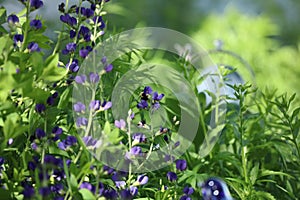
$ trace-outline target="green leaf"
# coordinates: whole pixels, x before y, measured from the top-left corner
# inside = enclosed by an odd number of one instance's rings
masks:
[[[96,200],[96,198],[90,190],[83,188],[84,189],[80,189],[79,192],[82,196],[83,200]]]
[[[0,189],[0,195],[2,199],[11,199],[11,195],[10,197],[11,192],[8,190],[1,188]]]
[[[50,146],[49,149],[49,153],[51,154],[63,156],[63,157],[67,157],[68,159],[69,156],[67,152],[60,149],[55,146]]]
[[[77,189],[78,187],[78,183],[75,175],[73,174],[71,174],[70,177],[70,182],[72,189]]]
[[[70,96],[72,95],[72,89],[71,87],[67,87],[63,92],[60,97],[58,104],[57,108],[58,107],[60,109],[66,108],[70,100]]]
[[[251,169],[250,174],[250,178],[252,185],[254,185],[257,179],[259,168],[259,163],[256,163],[254,167]]]
[[[107,121],[106,120],[104,127],[103,131],[104,131],[105,134],[109,135],[111,132],[111,127],[109,122]]]
[[[61,80],[66,74],[66,69],[61,67],[58,67],[59,59],[59,55],[57,54],[51,56],[46,60],[45,67],[43,70],[42,75],[38,78],[38,82],[40,80],[50,81],[48,82],[53,82]]]
[[[2,24],[6,22],[6,17],[7,19],[6,13],[6,9],[3,7],[1,7],[0,10],[0,24]]]

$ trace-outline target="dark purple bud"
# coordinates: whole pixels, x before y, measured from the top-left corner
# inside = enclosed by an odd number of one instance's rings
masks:
[[[87,182],[83,182],[80,186],[79,188],[82,189],[87,189],[94,193],[95,191],[95,187],[89,183]]]
[[[106,65],[107,61],[107,57],[105,55],[101,60],[102,64]]]
[[[177,176],[176,173],[172,172],[168,172],[167,175],[167,179],[171,182],[173,182],[177,180]]]
[[[190,196],[184,195],[180,197],[180,200],[193,200],[189,197]]]
[[[36,168],[37,167],[35,162],[29,161],[28,164],[28,169],[32,171],[34,171]]]
[[[47,103],[47,104],[51,106],[51,105],[55,105],[54,104],[55,99],[51,96],[49,98],[48,96]]]
[[[80,57],[85,58],[88,56],[89,52],[90,51],[84,48],[81,48],[79,51],[79,53]]]
[[[46,134],[44,130],[39,128],[37,128],[35,132],[37,138],[40,139],[46,136]]]
[[[9,24],[14,24],[19,23],[19,19],[16,15],[12,14],[8,16],[7,21]]]
[[[176,166],[177,170],[182,171],[186,170],[187,168],[187,164],[186,160],[180,159],[176,161]]]
[[[70,34],[69,34],[71,39],[75,38],[76,34],[76,31],[72,30],[70,30]]]
[[[112,102],[108,101],[104,101],[101,106],[101,109],[102,111],[107,110],[112,107]]]
[[[15,44],[22,43],[24,39],[24,36],[21,34],[17,34],[13,36],[15,37],[13,39]]]
[[[158,110],[160,107],[160,103],[159,102],[155,102],[152,104],[152,108],[155,110]]]
[[[35,8],[36,9],[37,9],[43,6],[43,2],[40,0],[30,0],[30,6]]]
[[[36,104],[35,108],[36,112],[41,113],[45,111],[46,109],[45,105],[43,104]]]
[[[67,136],[66,141],[65,139],[65,144],[68,146],[72,146],[76,144],[77,142],[77,138],[74,136]]]
[[[130,151],[131,155],[139,155],[143,152],[142,151],[141,147],[137,146],[133,146],[135,147],[132,147]]]
[[[70,71],[73,72],[77,72],[79,69],[80,68],[78,64],[78,60],[77,59],[73,59],[75,60],[71,62],[73,63],[69,64],[69,63],[66,65],[67,69],[68,67]]]
[[[186,186],[183,190],[183,192],[187,195],[192,195],[194,193],[194,189],[191,187]]]

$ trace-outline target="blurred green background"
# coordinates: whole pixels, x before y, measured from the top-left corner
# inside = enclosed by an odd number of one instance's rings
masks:
[[[170,1],[164,0],[112,0],[105,5],[108,15],[104,18],[107,20],[109,33],[119,32],[125,30],[143,26],[149,26],[162,27],[176,30],[186,34],[192,37],[202,45],[205,49],[210,50],[215,48],[214,43],[217,39],[223,42],[222,49],[227,50],[241,57],[253,70],[255,74],[255,81],[260,88],[267,87],[280,90],[278,92],[300,93],[299,80],[300,82],[300,55],[299,51],[300,43],[300,0],[270,0],[266,1],[256,0],[174,0]],[[56,23],[59,20],[58,5],[63,0],[44,0],[45,6],[33,15],[37,14],[48,20],[46,25],[50,28],[46,34],[55,40],[56,35],[54,31],[61,28],[61,23]],[[240,73],[246,81],[253,81],[245,73],[245,66],[238,60],[227,54],[218,53],[211,55],[213,60],[218,63],[235,67]],[[16,0],[0,0],[0,4],[8,8],[8,13],[21,11],[22,5]],[[69,5],[76,4],[77,0],[70,0]]]
[[[109,29],[113,30],[115,28],[119,31],[134,28],[137,26],[152,26],[168,28],[176,30],[186,34],[192,37],[207,50],[212,50],[215,48],[214,43],[218,40],[222,41],[223,45],[222,49],[241,57],[244,60],[239,60],[228,54],[217,53],[211,54],[212,59],[217,63],[232,66],[241,74],[246,81],[254,81],[260,89],[264,88],[275,89],[280,93],[286,92],[291,93],[300,93],[299,83],[300,81],[300,55],[299,51],[300,27],[300,0],[270,0],[266,1],[256,0],[235,0],[231,1],[221,0],[175,0],[169,1],[153,0],[149,1],[131,0],[113,0],[111,3],[107,4]],[[246,66],[241,62],[245,62],[252,68],[255,75],[254,80],[244,71],[247,71]]]

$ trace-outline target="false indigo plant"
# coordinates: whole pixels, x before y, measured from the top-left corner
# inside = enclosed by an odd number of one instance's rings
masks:
[[[128,115],[114,120],[112,110],[115,106],[111,98],[112,89],[118,79],[129,70],[128,66],[135,67],[130,53],[113,61],[109,61],[109,55],[102,55],[99,64],[103,67],[102,71],[84,69],[84,61],[95,55],[95,48],[107,37],[105,9],[108,0],[80,0],[78,4],[70,5],[68,0],[57,6],[60,13],[58,20],[62,26],[55,44],[45,35],[45,19],[35,15],[35,11],[44,6],[43,0],[19,0],[23,5],[26,12],[6,14],[5,8],[0,8],[0,172],[1,199],[53,199],[57,200],[78,199],[176,199],[185,200],[205,198],[209,199],[211,194],[203,193],[200,183],[211,183],[204,181],[211,176],[219,176],[225,180],[233,197],[243,199],[294,199],[299,196],[300,186],[298,180],[300,166],[299,129],[299,108],[294,106],[295,94],[289,99],[286,94],[278,97],[274,93],[253,91],[250,85],[231,85],[235,92],[234,99],[238,104],[228,103],[227,122],[222,134],[209,156],[202,158],[198,156],[197,141],[180,157],[174,154],[183,144],[178,138],[178,131],[181,119],[178,102],[168,91],[155,84],[142,86],[135,91],[129,101]],[[124,150],[121,161],[128,167],[124,170],[115,168],[96,159],[98,149],[103,155],[111,150],[105,148],[107,144],[112,144]],[[198,100],[202,106],[203,119],[197,134],[204,136],[208,128],[205,124],[212,111],[212,105],[207,105],[203,94],[199,94]],[[188,59],[176,59],[175,63],[180,68],[179,72],[189,80],[193,72]],[[166,164],[164,168],[138,173],[154,155],[161,159],[152,165]],[[72,105],[71,92],[75,87],[83,87],[89,92],[80,95],[85,97],[84,101],[75,100]],[[158,120],[160,124],[150,122],[163,110],[166,110],[166,121]],[[103,137],[99,139],[95,133],[95,122],[99,123]],[[138,52],[141,57],[148,58],[142,52]],[[255,98],[250,94],[256,94]]]

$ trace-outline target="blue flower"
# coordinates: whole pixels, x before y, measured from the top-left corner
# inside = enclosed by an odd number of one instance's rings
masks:
[[[83,182],[80,186],[79,188],[82,189],[87,189],[94,193],[95,191],[95,187],[89,183],[87,182]]]
[[[114,124],[117,128],[121,129],[125,129],[126,125],[126,123],[124,119],[120,119],[120,121],[116,120],[115,120]]]
[[[107,73],[111,71],[112,71],[113,67],[113,65],[111,64],[109,64],[105,66],[104,69]]]
[[[37,19],[33,19],[30,23],[30,27],[31,27],[35,29],[41,29],[42,27],[42,25],[41,21]]]
[[[76,121],[76,123],[77,127],[86,126],[88,122],[88,120],[86,118],[82,117],[78,117]]]
[[[77,75],[75,78],[75,82],[79,84],[81,84],[85,83],[87,78],[86,75],[82,74],[83,75]]]
[[[19,23],[19,19],[16,15],[12,14],[8,16],[7,21],[9,24],[14,24]]]
[[[68,14],[63,14],[65,15],[61,15],[60,18],[61,21],[71,26],[76,26],[77,24],[77,19],[74,17],[72,17]]]
[[[209,178],[201,185],[202,191],[202,195],[204,200],[218,199],[221,200],[233,200],[233,199],[225,182],[222,180],[218,178]]]
[[[88,42],[90,41],[91,34],[89,28],[88,28],[85,26],[81,26],[79,30],[78,38],[79,37],[80,39],[81,35],[87,43]]]
[[[43,2],[40,0],[30,0],[30,6],[35,8],[36,9],[37,9],[43,6]]]
[[[132,137],[133,141],[132,145],[136,145],[137,144],[146,142],[147,139],[145,135],[141,133],[134,133]]]
[[[35,52],[35,51],[39,52],[40,50],[39,45],[38,44],[34,42],[30,42],[27,47],[27,48],[29,51],[30,52]]]
[[[156,92],[154,92],[153,95],[152,99],[156,101],[160,101],[164,96],[164,94],[159,94]]]
[[[148,176],[144,175],[139,175],[137,178],[138,185],[145,185],[148,181],[149,180]]]
[[[35,132],[37,138],[40,139],[46,136],[46,134],[44,130],[39,128],[37,128]]]
[[[93,83],[98,83],[100,79],[99,75],[98,74],[98,73],[91,72],[89,75],[90,82]]]
[[[180,197],[180,200],[193,200],[189,197],[190,196],[184,195]]]
[[[77,72],[79,69],[80,68],[78,64],[78,60],[76,59],[74,59],[71,64],[69,62],[66,66],[69,70],[69,71],[73,72]]]
[[[89,50],[85,48],[81,48],[79,51],[79,53],[80,57],[85,58],[87,57],[90,51]]]
[[[24,198],[32,199],[30,198],[34,197],[35,191],[33,187],[31,186],[26,185],[25,187],[24,185],[24,189],[22,193],[24,196]]]
[[[71,29],[69,35],[72,40],[76,35],[76,31],[72,30]]]
[[[82,137],[84,138],[82,139],[86,146],[92,148],[92,149],[97,148],[101,145],[101,142],[95,139],[94,140],[92,136],[84,136],[86,137]]]
[[[94,111],[96,111],[100,109],[101,103],[99,100],[92,100],[90,103],[89,108]]]
[[[194,193],[194,188],[186,186],[183,190],[183,191],[186,195],[190,195]]]
[[[126,186],[126,182],[124,181],[115,181],[115,184],[118,189],[124,188]]]
[[[37,113],[41,113],[45,111],[46,109],[45,105],[43,104],[36,104],[35,109]]]
[[[141,109],[145,109],[148,108],[148,102],[146,100],[142,100],[137,104],[137,108]]]
[[[22,42],[23,42],[24,38],[25,37],[21,34],[15,34],[13,38],[14,44],[19,47],[20,47]]]
[[[146,86],[144,89],[143,94],[148,95],[148,94],[151,95],[153,90],[152,89],[150,86]]]
[[[73,53],[76,49],[77,45],[74,43],[68,43],[65,48],[65,49],[62,50],[63,55],[64,54]]]
[[[73,108],[75,112],[82,113],[84,113],[86,108],[84,104],[81,102],[76,102],[78,103],[74,104]]]
[[[39,193],[44,197],[48,196],[49,194],[50,196],[51,191],[49,187],[43,187],[39,189]]]
[[[98,25],[100,26],[97,26],[101,29],[104,29],[105,27],[106,26],[104,21],[103,20],[102,16],[96,16],[94,17],[93,18],[93,22]]]
[[[57,141],[62,133],[63,132],[62,128],[61,128],[57,126],[55,126],[52,130],[53,135],[54,133],[53,141]]]
[[[183,171],[187,169],[187,164],[186,160],[180,159],[176,161],[176,167],[179,171]]]
[[[170,171],[170,172],[167,173],[167,179],[172,182],[176,181],[177,180],[177,176],[176,173]]]

